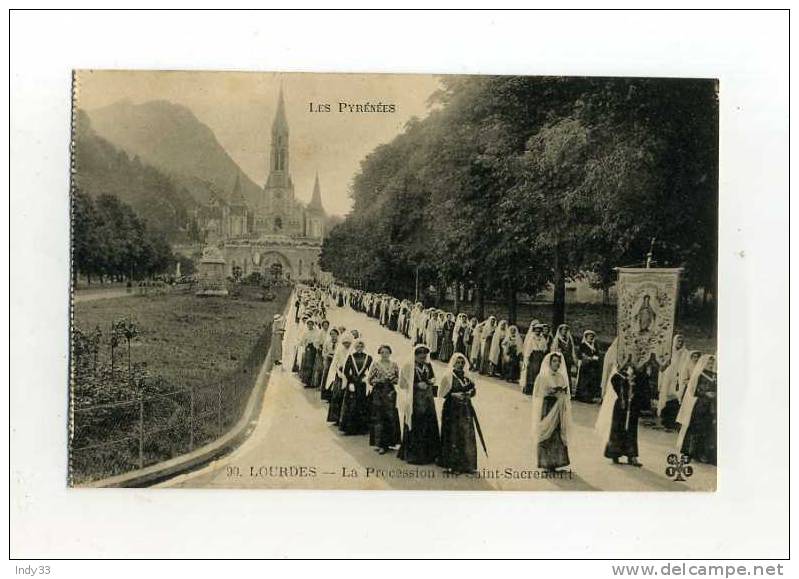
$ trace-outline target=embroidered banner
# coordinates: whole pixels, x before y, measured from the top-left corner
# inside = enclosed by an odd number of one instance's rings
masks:
[[[617,361],[620,366],[628,360],[636,367],[642,366],[654,355],[656,360],[661,367],[670,361],[672,339],[674,329],[681,268],[664,269],[618,268],[618,334]]]

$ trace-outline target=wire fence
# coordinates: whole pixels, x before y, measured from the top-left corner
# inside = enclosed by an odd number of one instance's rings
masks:
[[[221,436],[239,420],[257,380],[258,372],[266,359],[271,345],[271,322],[261,335],[243,363],[238,369],[215,384],[178,389],[124,401],[73,408],[70,447],[70,479],[73,485],[121,474],[167,460],[191,451]]]

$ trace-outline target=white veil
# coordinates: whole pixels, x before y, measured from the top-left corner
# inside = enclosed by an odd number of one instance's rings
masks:
[[[419,344],[411,349],[410,358],[400,369],[397,393],[397,407],[400,419],[401,428],[407,425],[408,429],[412,428],[413,400],[413,392],[415,369],[415,355],[417,351],[423,349],[429,353],[429,348],[423,344]]]
[[[670,361],[668,366],[664,371],[660,372],[658,379],[658,390],[657,413],[659,417],[668,400],[670,395],[674,389],[674,384],[678,378],[678,372],[688,351],[684,343],[679,350],[676,346],[678,340],[684,337],[680,334],[675,334],[672,341],[672,351]]]
[[[465,363],[464,366],[464,374],[468,376],[470,369],[470,364],[467,357],[463,354],[459,353],[455,353],[451,358],[446,371],[441,380],[438,391],[438,398],[443,399],[448,394],[452,387],[452,378],[456,360],[463,359]]]
[[[532,412],[533,464],[538,465],[538,444],[551,436],[555,428],[560,424],[560,435],[563,441],[567,446],[572,425],[571,394],[565,362],[561,353],[553,352],[546,355],[543,360],[538,374],[536,378],[533,391]],[[542,417],[544,399],[547,394],[546,389],[553,384],[554,376],[550,367],[550,361],[553,356],[558,356],[562,360],[557,372],[566,391],[565,395],[559,398],[558,402],[552,406],[547,415]]]
[[[682,447],[686,435],[697,399],[695,393],[699,378],[706,369],[708,364],[712,359],[715,363],[715,355],[708,354],[704,354],[697,362],[693,369],[680,409],[677,420],[680,425],[680,430],[678,436],[676,449],[680,452]]]
[[[324,389],[326,390],[330,389],[340,367],[345,363],[351,347],[354,341],[353,336],[348,332],[344,332],[339,338],[324,384]],[[350,342],[351,346],[347,347],[344,346],[344,342]]]
[[[609,440],[612,423],[613,413],[618,396],[610,381],[613,376],[619,372],[615,357],[615,350],[612,358],[605,358],[612,360],[611,365],[606,377],[603,368],[603,381],[602,385],[604,394],[602,400],[601,406],[595,424],[594,429],[603,449]],[[615,340],[612,346],[616,344]]]

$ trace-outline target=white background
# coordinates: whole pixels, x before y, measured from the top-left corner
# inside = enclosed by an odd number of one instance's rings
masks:
[[[329,13],[54,13],[16,12],[11,15],[10,157],[11,553],[13,557],[334,557],[351,556],[617,558],[768,558],[788,555],[788,16],[787,12]],[[203,69],[715,77],[720,79],[721,121],[719,359],[721,379],[719,490],[715,493],[536,493],[330,492],[202,490],[70,490],[66,488],[66,415],[67,378],[70,71],[77,68]],[[138,567],[114,567],[128,576]],[[276,573],[279,567],[263,565],[263,573]]]

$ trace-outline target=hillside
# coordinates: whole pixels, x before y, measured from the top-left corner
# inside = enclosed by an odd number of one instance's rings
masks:
[[[218,141],[212,130],[204,124],[187,107],[163,100],[158,100],[137,104],[127,101],[121,101],[101,108],[88,111],[93,127],[98,134],[130,154],[159,169],[174,179],[177,184],[190,192],[197,202],[203,203],[207,201],[212,188],[223,196],[229,195],[237,174],[241,174],[242,193],[250,204],[254,205],[259,196],[261,189],[247,177]]]
[[[85,111],[78,110],[76,116],[74,155],[75,176],[74,183],[77,188],[95,198],[103,194],[111,194],[133,207],[137,214],[145,220],[151,230],[162,233],[172,240],[184,239],[189,214],[196,204],[191,194],[186,190],[178,186],[164,173],[119,149],[95,132]]]

